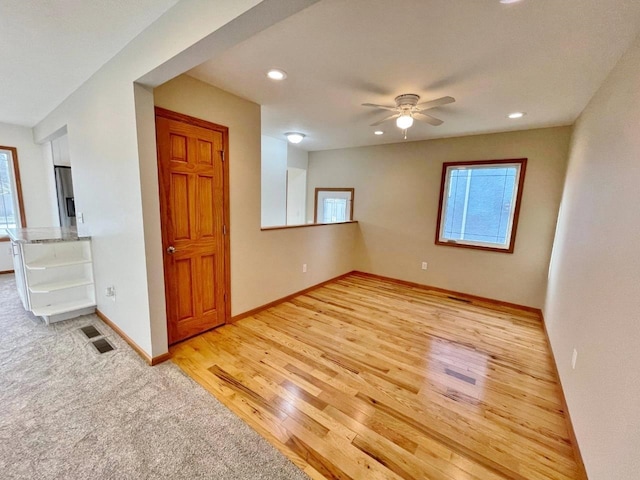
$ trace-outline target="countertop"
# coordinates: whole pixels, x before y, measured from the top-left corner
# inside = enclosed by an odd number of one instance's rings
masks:
[[[18,243],[30,244],[39,243],[49,243],[86,240],[91,238],[88,236],[78,236],[76,227],[36,227],[34,228],[10,229],[6,229],[6,231],[12,241]]]

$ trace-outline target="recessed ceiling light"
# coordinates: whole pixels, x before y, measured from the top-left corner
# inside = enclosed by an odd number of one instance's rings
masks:
[[[522,0],[500,0],[500,3],[505,4],[511,4],[520,2]]]
[[[296,132],[286,132],[285,135],[287,139],[290,143],[297,144],[299,143],[304,139],[306,135],[302,133]]]
[[[384,133],[383,131],[379,130],[378,130],[373,133],[376,135],[383,135]]]
[[[515,112],[508,115],[508,118],[513,119],[519,119],[525,116],[527,114],[524,112]]]
[[[272,69],[267,72],[267,75],[270,79],[275,80],[282,80],[286,78],[287,76],[286,72],[282,70],[278,69]]]

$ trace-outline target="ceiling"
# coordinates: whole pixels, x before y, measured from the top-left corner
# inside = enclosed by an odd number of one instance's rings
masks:
[[[0,69],[0,122],[21,125],[32,126],[42,119],[136,36],[179,0],[0,0]]]
[[[386,116],[385,112],[361,107],[365,102],[392,105],[394,96],[404,93],[419,93],[422,102],[446,95],[456,97],[456,103],[429,111],[446,122],[438,128],[417,122],[408,131],[408,141],[491,132],[572,124],[640,30],[640,0],[525,0],[508,6],[494,0],[323,0],[266,30],[189,72],[192,76],[262,105],[262,128],[265,135],[283,139],[286,131],[299,131],[308,135],[300,146],[310,151],[404,141],[401,132],[392,121],[379,127],[386,133],[375,137],[369,124]],[[265,72],[273,67],[284,69],[289,76],[279,84],[266,78]],[[509,120],[506,115],[519,110],[528,114],[520,120]]]

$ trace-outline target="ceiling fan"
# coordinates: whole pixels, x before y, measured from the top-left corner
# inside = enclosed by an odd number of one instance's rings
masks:
[[[443,121],[425,113],[427,110],[455,102],[453,97],[447,96],[418,104],[421,96],[414,94],[402,94],[395,98],[396,106],[390,106],[367,103],[362,104],[362,106],[377,108],[394,112],[394,113],[370,125],[376,126],[395,118],[397,127],[405,131],[412,126],[415,119],[428,123],[434,126],[442,125]]]

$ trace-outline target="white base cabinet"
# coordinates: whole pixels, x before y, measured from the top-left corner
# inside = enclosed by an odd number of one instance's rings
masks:
[[[96,304],[90,239],[79,239],[81,240],[37,243],[12,242],[16,280],[18,291],[24,307],[35,315],[43,318],[47,324],[94,312]]]

